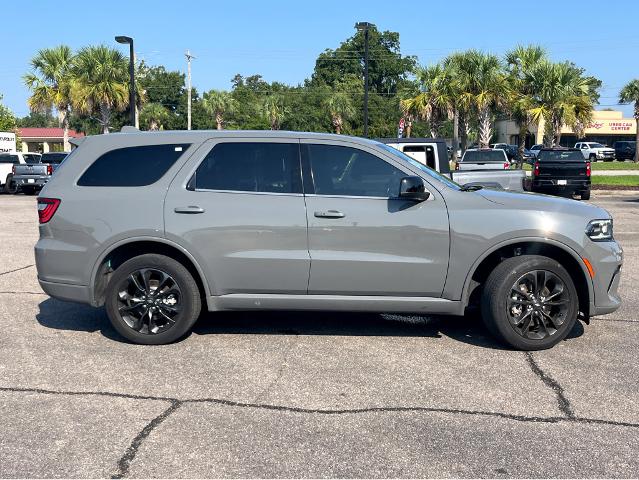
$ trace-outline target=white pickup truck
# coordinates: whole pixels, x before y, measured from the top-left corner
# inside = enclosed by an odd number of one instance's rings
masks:
[[[600,143],[594,142],[577,142],[574,148],[580,149],[584,158],[584,159],[592,161],[600,160],[609,161],[613,161],[615,158],[615,150]]]
[[[464,171],[451,171],[445,141],[440,139],[408,138],[389,138],[377,140],[404,153],[415,160],[450,178],[460,185],[469,186],[482,186],[514,191],[524,191],[525,172],[521,170],[508,170],[504,168],[509,164],[503,150],[489,150],[498,154],[500,159],[497,163],[478,162],[486,165],[477,165],[473,168],[471,159],[467,158],[468,162]],[[458,165],[464,162],[462,156],[462,161],[458,162]]]
[[[14,166],[19,165],[32,164],[36,164],[40,162],[41,155],[37,153],[0,153],[0,191],[3,190],[8,193],[15,193],[15,183],[13,179]]]

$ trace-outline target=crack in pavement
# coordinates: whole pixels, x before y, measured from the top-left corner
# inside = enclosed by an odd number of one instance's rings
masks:
[[[565,395],[563,388],[558,382],[543,371],[533,357],[531,352],[526,352],[525,355],[526,359],[534,374],[538,376],[543,382],[547,386],[555,392],[560,410],[566,417],[572,419],[576,417],[569,401]]]
[[[284,352],[281,364],[277,371],[275,379],[261,392],[257,395],[254,401],[256,403],[268,398],[273,387],[279,382],[283,375],[285,370],[288,365],[288,359],[290,354],[296,343],[296,337],[300,334],[294,333],[295,337],[293,337],[293,340],[288,341],[288,344]]]
[[[527,416],[490,411],[470,410],[436,407],[371,407],[347,409],[316,409],[257,403],[246,403],[216,398],[180,399],[169,397],[141,395],[112,392],[92,391],[59,391],[37,388],[11,387],[0,387],[0,391],[10,392],[76,396],[100,396],[140,400],[161,401],[169,402],[170,406],[160,414],[152,419],[135,437],[117,463],[118,471],[111,477],[119,479],[125,478],[129,472],[130,467],[145,439],[162,423],[183,405],[188,404],[207,403],[230,407],[258,409],[293,413],[327,415],[342,415],[372,413],[438,413],[462,415],[473,415],[494,417],[523,422],[544,423],[555,423],[566,422],[582,424],[595,424],[633,428],[639,428],[639,423],[624,422],[575,416],[567,400],[563,395],[563,390],[557,382],[542,371],[527,351],[528,362],[535,373],[539,377],[558,394],[558,399],[562,399],[566,402],[563,409],[560,402],[560,407],[565,416],[553,417],[543,417]]]
[[[12,273],[29,268],[35,266],[35,264],[31,264],[29,265],[11,270],[4,272],[0,272],[0,276]]]

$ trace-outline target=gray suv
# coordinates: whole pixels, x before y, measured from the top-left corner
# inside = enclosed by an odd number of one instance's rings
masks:
[[[324,134],[258,131],[129,132],[89,137],[65,160],[39,197],[40,238],[35,248],[39,283],[51,297],[104,307],[116,330],[133,343],[162,344],[179,339],[189,332],[202,310],[334,310],[463,315],[468,306],[478,305],[488,329],[504,342],[518,349],[533,350],[552,347],[569,333],[577,319],[614,312],[621,304],[617,291],[623,251],[613,238],[612,219],[607,211],[586,203],[533,194],[519,194],[459,185],[391,147],[364,139]]]

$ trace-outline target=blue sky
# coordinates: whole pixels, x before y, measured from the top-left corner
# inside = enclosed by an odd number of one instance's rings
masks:
[[[2,57],[0,61],[0,94],[4,95],[4,103],[20,116],[28,114],[26,103],[28,92],[20,79],[28,69],[29,61],[38,49],[64,43],[75,49],[85,45],[102,43],[127,50],[112,39],[116,34],[134,36],[138,56],[150,64],[163,64],[169,69],[186,70],[184,51],[188,48],[197,58],[193,62],[193,85],[200,91],[216,88],[230,89],[230,79],[237,73],[248,75],[259,73],[267,80],[296,84],[310,76],[317,55],[326,48],[334,48],[353,33],[355,21],[371,21],[381,29],[400,32],[402,54],[417,55],[421,64],[433,63],[453,51],[476,48],[500,54],[518,44],[538,43],[546,47],[554,60],[571,60],[603,81],[601,106],[616,107],[619,88],[631,78],[639,78],[639,0],[588,1],[563,0],[527,2],[503,2],[483,0],[378,2],[374,1],[255,1],[219,2],[211,1],[169,2],[142,0],[67,3],[56,1],[33,0],[24,2],[9,1],[2,8]],[[631,114],[631,107],[622,107],[627,116]]]

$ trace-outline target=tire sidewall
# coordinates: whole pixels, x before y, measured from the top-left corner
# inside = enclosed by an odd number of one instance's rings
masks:
[[[484,297],[482,303],[482,312],[485,319],[487,315],[492,316],[492,321],[488,325],[492,331],[513,347],[523,350],[541,350],[550,348],[565,338],[573,328],[577,318],[579,308],[577,291],[569,274],[561,264],[547,257],[535,256],[528,256],[525,260],[522,255],[522,262],[505,271],[501,281],[493,293],[484,291]],[[558,328],[555,334],[540,340],[527,339],[518,334],[511,325],[507,312],[507,300],[512,286],[523,274],[534,270],[546,270],[558,276],[563,282],[568,291],[570,298],[570,302],[565,322]],[[496,298],[491,297],[496,294]]]
[[[147,254],[126,261],[116,270],[109,281],[106,291],[105,307],[111,323],[118,333],[131,342],[148,345],[158,345],[170,343],[180,339],[188,333],[199,316],[201,305],[199,292],[197,284],[188,270],[178,262],[166,256],[154,254]],[[117,299],[118,287],[132,272],[146,268],[151,268],[161,270],[173,277],[182,292],[182,310],[176,317],[176,323],[166,331],[156,334],[145,334],[137,332],[128,326],[119,313]]]

